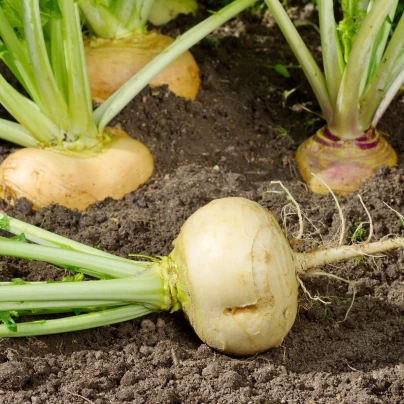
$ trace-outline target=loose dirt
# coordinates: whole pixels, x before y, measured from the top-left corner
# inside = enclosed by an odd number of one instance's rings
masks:
[[[325,268],[329,272],[357,282],[357,296],[347,320],[342,321],[351,302],[352,288],[345,283],[323,277],[303,279],[312,296],[322,296],[331,303],[326,306],[301,294],[299,312],[295,325],[280,347],[253,357],[236,358],[215,352],[198,339],[182,314],[159,313],[142,319],[82,332],[44,337],[0,340],[0,404],[113,403],[246,403],[404,403],[404,251],[400,250],[375,258],[369,257]],[[319,112],[314,97],[300,69],[290,69],[291,77],[286,79],[272,68],[277,64],[297,64],[280,33],[268,17],[255,13],[243,15],[192,49],[201,69],[202,89],[194,103],[175,97],[164,88],[145,89],[114,121],[149,147],[155,158],[157,168],[149,183],[120,201],[109,199],[97,203],[82,213],[53,205],[35,212],[27,201],[19,200],[13,208],[4,200],[0,207],[13,216],[84,243],[123,256],[133,253],[152,255],[167,255],[184,219],[212,199],[233,195],[249,197],[270,209],[282,223],[282,208],[288,204],[285,193],[270,181],[281,180],[297,200],[311,222],[306,221],[305,241],[293,246],[299,250],[317,247],[321,242],[334,246],[338,240],[340,220],[331,196],[314,196],[300,180],[294,161],[294,154],[299,143],[323,125],[320,118],[302,107]],[[379,129],[391,134],[389,140],[401,157],[397,168],[381,169],[359,191],[374,220],[375,239],[391,234],[404,234],[402,222],[383,202],[404,213],[403,98],[399,96],[384,116]],[[47,264],[2,258],[0,264],[0,281],[18,277],[29,280],[60,279],[66,272]],[[348,224],[344,241],[350,242],[355,225],[368,219],[355,194],[338,198]],[[298,29],[318,54],[318,37],[310,24]],[[191,26],[196,20],[191,17],[182,17],[165,29],[174,36],[179,33],[178,27]],[[0,156],[4,159],[16,146],[1,141]],[[288,216],[289,238],[298,227],[296,216]],[[295,17],[312,18],[301,4],[294,12]],[[285,101],[284,93],[296,89]]]

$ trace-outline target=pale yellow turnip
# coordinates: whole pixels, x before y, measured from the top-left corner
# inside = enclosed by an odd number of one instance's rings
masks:
[[[237,355],[253,354],[280,345],[295,321],[298,303],[298,285],[296,268],[290,246],[273,215],[257,203],[241,198],[226,198],[213,201],[193,214],[184,224],[178,237],[174,243],[174,249],[170,256],[175,263],[178,275],[179,298],[182,308],[199,337],[210,346],[221,351]]]
[[[143,34],[135,34],[127,37],[115,39],[97,38],[85,41],[85,51],[93,102],[102,103],[112,94],[165,49],[174,42],[173,38],[158,33],[153,31]],[[190,99],[195,99],[200,86],[199,69],[191,53],[187,51],[180,56],[155,77],[149,84],[152,87],[166,85],[175,95]]]
[[[36,148],[24,148],[17,151],[6,158],[0,166],[0,196],[13,201],[18,198],[25,197],[32,203],[35,209],[54,203],[73,209],[83,210],[95,202],[110,197],[121,200],[126,194],[135,190],[151,176],[153,169],[153,159],[148,149],[142,143],[131,138],[121,130],[108,128],[112,140],[101,149],[96,151],[72,152],[51,148],[42,149]]]

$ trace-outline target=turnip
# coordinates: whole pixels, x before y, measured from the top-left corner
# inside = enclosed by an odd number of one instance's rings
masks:
[[[0,196],[9,199],[12,204],[16,198],[24,197],[33,203],[35,209],[54,203],[82,210],[97,201],[109,197],[120,199],[127,193],[135,190],[149,178],[153,170],[153,159],[147,148],[139,142],[131,138],[120,129],[107,127],[112,119],[161,71],[170,63],[213,30],[252,4],[255,0],[239,0],[194,27],[179,38],[106,101],[101,107],[93,111],[77,2],[73,0],[29,0],[22,2],[11,0],[1,0],[0,5],[0,57],[23,86],[30,98],[20,93],[0,74],[0,102],[19,123],[0,119],[0,138],[10,141],[25,147],[6,158],[0,166]]]
[[[367,254],[371,254],[403,246],[404,240],[399,238],[372,243],[301,253],[293,252],[279,225],[271,213],[257,203],[243,198],[231,197],[213,201],[196,211],[183,225],[170,255],[148,261],[134,261],[114,256],[59,236],[3,215],[0,224],[2,228],[41,245],[37,246],[19,240],[0,239],[0,255],[45,261],[101,280],[80,282],[81,277],[76,275],[76,282],[47,283],[41,282],[22,284],[4,282],[0,284],[0,317],[4,323],[0,328],[0,337],[17,337],[50,334],[86,329],[136,318],[158,310],[174,311],[182,309],[200,339],[217,350],[236,355],[250,355],[278,346],[291,329],[297,313],[300,276],[319,266]],[[16,323],[14,319],[20,315],[43,315],[73,312],[77,315],[58,319]]]
[[[154,0],[120,0],[116,1],[106,0],[99,1],[87,0],[80,0],[78,3],[85,18],[84,23],[89,27],[91,34],[85,42],[85,51],[93,101],[99,103],[103,102],[113,93],[159,54],[174,42],[173,38],[162,34],[155,30],[149,31],[147,27],[147,21],[153,8]],[[192,55],[188,52],[184,52],[149,83],[153,86],[167,85],[170,90],[177,95],[189,99],[195,98],[200,86],[199,69]],[[162,12],[161,21],[165,20],[170,10],[170,4],[167,11],[157,6],[153,13],[154,19],[160,21],[158,17]]]
[[[385,111],[404,82],[404,16],[397,0],[363,0],[341,1],[342,19],[337,23],[334,14],[334,0],[317,0],[318,7],[322,57],[324,66],[323,73],[310,53],[279,0],[264,0],[278,24],[307,77],[321,108],[326,125],[301,145],[297,151],[296,158],[302,178],[315,193],[328,193],[321,179],[339,194],[347,194],[358,188],[364,180],[372,176],[377,167],[386,166],[394,166],[397,162],[397,155],[386,139],[384,133],[378,131],[376,127]],[[318,174],[313,178],[312,173]]]

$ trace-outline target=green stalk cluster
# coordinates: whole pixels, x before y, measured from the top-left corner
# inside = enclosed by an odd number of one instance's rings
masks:
[[[92,0],[79,0],[78,2],[81,10],[85,18],[85,23],[97,37],[106,38],[119,38],[128,36],[135,33],[140,34],[147,32],[147,22],[150,21],[155,25],[162,25],[168,22],[179,14],[187,14],[195,12],[198,6],[196,0],[100,0],[96,1]]]
[[[53,147],[77,149],[92,147],[98,142],[99,133],[92,117],[92,105],[86,69],[78,10],[73,1],[56,1],[48,2],[33,0],[22,1],[18,9],[13,8],[15,1],[3,0],[0,4],[0,37],[3,43],[2,59],[24,87],[31,99],[24,96],[15,89],[0,75],[0,101],[21,125],[11,124],[4,119],[0,119],[0,135],[22,146]]]
[[[392,24],[398,12],[398,0],[341,0],[343,19],[338,23],[335,18],[333,0],[321,0],[317,2],[319,17],[324,73],[320,69],[281,4],[278,0],[265,0],[268,7],[274,16],[297,58],[312,87],[331,132],[342,139],[354,139],[359,137],[371,127],[376,125],[404,81],[404,16],[401,15],[397,24]]]
[[[78,4],[85,18],[87,24],[90,28],[98,37],[107,38],[117,38],[122,37],[136,33],[142,33],[147,30],[146,25],[149,16],[153,6],[154,0],[100,0],[96,1],[92,0],[79,0]]]
[[[42,335],[86,329],[133,319],[150,313],[157,310],[167,310],[173,306],[171,291],[167,288],[168,266],[168,258],[149,261],[136,261],[118,257],[84,245],[12,218],[4,214],[0,217],[0,228],[18,235],[12,239],[0,237],[0,250],[2,255],[39,260],[50,263],[70,271],[74,276],[65,276],[61,282],[24,282],[19,279],[0,283],[1,290],[0,301],[0,320],[4,323],[0,327],[0,337]],[[68,317],[52,320],[38,320],[16,324],[14,319],[20,316],[34,316],[66,313]],[[84,281],[84,274],[98,279],[98,281]],[[42,244],[38,245],[30,244],[27,240]]]

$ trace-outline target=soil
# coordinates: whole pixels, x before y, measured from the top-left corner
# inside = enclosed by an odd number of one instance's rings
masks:
[[[302,278],[311,296],[322,296],[328,305],[301,293],[299,312],[294,326],[280,347],[252,357],[237,358],[216,352],[200,341],[181,313],[158,313],[142,319],[81,332],[43,337],[0,340],[0,403],[98,403],[261,403],[404,403],[404,251],[398,250],[376,258],[369,257],[323,268],[328,272],[357,283],[357,295],[347,319],[343,321],[351,302],[353,286],[327,277]],[[282,221],[282,208],[288,203],[279,186],[270,182],[281,180],[299,203],[307,216],[304,241],[293,245],[298,250],[314,248],[322,242],[334,246],[338,241],[341,222],[332,197],[313,195],[300,180],[294,160],[297,145],[324,124],[317,115],[302,108],[319,111],[314,97],[300,69],[290,69],[291,78],[283,77],[271,67],[277,64],[297,64],[278,30],[268,16],[247,12],[192,49],[201,69],[202,87],[196,101],[190,102],[174,96],[164,88],[144,90],[114,121],[149,147],[155,158],[156,170],[149,182],[120,201],[106,199],[80,213],[55,205],[34,212],[29,202],[20,199],[13,208],[4,200],[1,207],[10,215],[76,240],[122,256],[130,254],[164,255],[170,252],[172,243],[185,219],[196,210],[214,198],[238,195],[253,199],[269,209]],[[396,168],[382,168],[358,191],[372,215],[375,239],[404,232],[399,217],[382,203],[404,212],[404,143],[403,98],[397,97],[381,122],[380,129],[391,134],[389,140],[399,154],[400,162]],[[48,264],[3,258],[0,267],[0,280],[19,278],[30,280],[60,279],[64,272]],[[369,221],[355,194],[339,198],[346,220],[345,242],[349,243],[356,223]],[[203,16],[183,17],[164,29],[173,35]],[[310,24],[298,29],[318,55],[318,38]],[[302,4],[293,11],[295,18],[312,18],[308,8]],[[16,148],[12,144],[1,142],[0,154],[2,159]],[[298,227],[296,216],[288,216],[289,237]],[[296,89],[284,102],[283,93]]]

